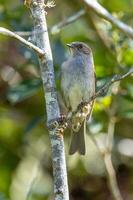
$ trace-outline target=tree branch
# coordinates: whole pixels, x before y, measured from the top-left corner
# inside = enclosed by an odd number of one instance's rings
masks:
[[[90,19],[92,23],[92,25],[97,34],[97,35],[101,41],[104,46],[114,59],[117,63],[119,66],[119,64],[116,58],[116,52],[111,49],[111,47],[113,44],[113,43],[110,37],[103,29],[99,28],[99,23],[98,16],[94,13],[90,13]]]
[[[90,0],[83,0],[89,8],[90,8],[96,13],[101,16],[105,19],[109,21],[122,31],[127,35],[131,37],[132,39],[133,37],[133,28],[124,23],[118,19],[116,18],[112,15],[103,7],[95,0],[94,1]]]
[[[63,28],[79,19],[79,18],[85,14],[85,10],[83,9],[81,10],[80,10],[72,15],[72,16],[69,17],[54,25],[50,28],[49,29],[50,33],[54,35],[54,34],[58,34],[62,29]],[[14,32],[17,33],[18,35],[25,36],[29,36],[33,34],[33,32],[31,31],[17,31],[19,32]]]
[[[45,96],[46,104],[47,115],[47,119],[48,123],[53,120],[58,119],[60,116],[60,112],[58,103],[57,99],[57,95],[55,89],[55,81],[54,74],[53,61],[52,54],[50,46],[46,20],[44,6],[44,0],[32,0],[30,7],[34,23],[35,36],[36,42],[38,47],[44,51],[45,53],[40,59],[39,57],[40,64],[41,74]],[[59,137],[56,133],[56,129],[54,129],[49,131],[51,143],[52,152],[53,170],[54,182],[54,186],[55,200],[69,200],[68,190],[67,177],[66,164],[65,157],[64,144],[63,137]]]
[[[5,28],[1,27],[0,28],[0,34],[7,36],[8,36],[12,37],[16,39],[28,47],[33,50],[38,54],[41,56],[42,55],[44,55],[44,51],[42,50],[38,47],[30,42],[29,42],[20,36],[13,32]]]
[[[117,110],[118,101],[117,103],[117,97],[116,95],[118,94],[119,88],[120,83],[116,85],[115,90],[115,95],[113,95],[112,100],[108,114],[109,117],[108,128],[106,142],[105,151],[102,153],[107,173],[108,182],[109,184],[110,190],[115,200],[123,200],[122,195],[121,195],[117,181],[116,174],[112,161],[112,150],[114,142],[114,135],[115,127],[117,120],[117,115],[116,117]],[[120,80],[121,80],[126,77],[130,74],[132,70],[129,71],[129,72],[121,76],[121,78],[119,75]]]
[[[78,19],[85,14],[85,10],[81,9],[83,10],[81,10],[77,12],[71,16],[67,18],[55,25],[50,29],[51,34],[56,34],[60,32],[62,28],[63,28],[68,25],[74,22]]]
[[[114,135],[115,127],[117,119],[116,117],[117,109],[117,101],[116,96],[113,96],[112,101],[109,112],[109,119],[107,135],[106,142],[105,150],[102,155],[103,155],[103,158],[105,165],[107,173],[108,181],[110,189],[111,192],[115,200],[123,200],[122,195],[121,195],[117,181],[116,174],[112,161],[112,159],[111,157],[114,140]],[[117,95],[119,86],[119,84],[115,87],[117,87],[115,95]],[[125,76],[125,75],[121,77],[124,78]]]
[[[111,105],[109,111],[109,116],[108,129],[107,133],[106,142],[104,148],[103,148],[97,140],[92,134],[90,135],[92,140],[96,146],[101,155],[104,162],[107,174],[108,183],[109,185],[110,191],[114,199],[115,200],[123,200],[122,195],[121,195],[117,181],[116,174],[112,161],[111,156],[114,139],[114,135],[115,125],[117,120],[116,116],[117,110],[117,101],[116,96],[113,96]],[[122,79],[128,75],[129,75],[129,72],[122,76],[121,77]],[[115,87],[117,87],[116,93],[115,94],[117,95],[119,84]]]
[[[112,147],[114,132],[114,131],[116,120],[114,120],[115,116],[111,116],[110,120],[109,118],[108,130],[107,137],[106,139],[107,143],[104,148],[100,146],[99,140],[98,142],[94,135],[90,134],[92,140],[96,146],[104,162],[107,174],[107,177],[109,185],[110,191],[115,200],[123,200],[123,199],[120,192],[117,181],[115,169],[114,169],[111,157]],[[111,139],[111,141],[108,140]]]
[[[119,190],[119,188],[117,182],[116,175],[112,162],[111,157],[111,153],[105,153],[104,158],[103,156],[105,165],[107,172],[108,180],[111,192],[115,200],[123,200],[123,199]]]
[[[90,98],[88,102],[85,102],[85,105],[89,104],[89,103],[97,98],[97,97],[105,95],[108,91],[109,87],[114,83],[122,80],[133,73],[133,68],[131,68],[128,72],[122,75],[114,75],[110,81],[109,81],[95,93],[96,94],[91,97]],[[77,108],[77,111],[76,109],[75,113],[79,112],[79,108]]]
[[[115,169],[114,169],[111,157],[112,147],[113,147],[114,133],[116,121],[116,99],[113,98],[112,103],[109,114],[109,118],[108,129],[107,135],[105,148],[101,148],[101,146],[94,136],[92,134],[90,135],[92,140],[96,146],[102,157],[104,162],[107,174],[108,181],[110,190],[115,200],[123,200],[122,196],[119,189],[117,181]],[[122,75],[116,75],[99,90],[96,93],[90,100],[90,101],[95,99],[97,97],[102,95],[106,93],[111,85],[116,82],[122,80],[133,73],[133,68],[131,68],[128,72]]]

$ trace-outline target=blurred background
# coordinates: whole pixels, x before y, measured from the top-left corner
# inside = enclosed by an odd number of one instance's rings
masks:
[[[11,38],[0,35],[0,200],[26,200],[45,200],[53,200],[53,183],[51,153],[49,136],[46,126],[46,117],[45,102],[41,80],[39,66],[37,57],[34,52],[28,49],[17,41]],[[96,100],[92,119],[89,125],[89,130],[87,136],[87,155],[84,157],[78,155],[68,156],[68,150],[70,134],[69,131],[64,135],[70,194],[70,200],[112,200],[113,198],[109,189],[104,162],[98,150],[89,135],[92,134],[103,147],[110,126],[114,134],[114,143],[112,155],[113,164],[116,171],[119,188],[125,200],[133,200],[133,97],[133,80],[130,76],[120,82],[115,83],[110,89],[107,95]],[[58,0],[55,7],[47,10],[47,19],[50,39],[54,60],[57,89],[60,93],[60,67],[62,62],[69,56],[69,52],[65,44],[74,41],[82,41],[90,45],[93,51],[97,80],[97,88],[99,88],[115,74],[124,73],[129,70],[133,64],[133,41],[107,21],[98,16],[84,5],[83,1],[71,0]],[[23,1],[13,0],[0,0],[0,26],[4,27],[17,32],[30,41],[34,42],[32,18],[29,9],[23,6]],[[99,0],[99,3],[115,16],[132,27],[133,25],[133,0]],[[60,30],[51,28],[56,24],[65,20],[72,15],[82,10],[87,10],[83,15],[74,22],[64,27]]]

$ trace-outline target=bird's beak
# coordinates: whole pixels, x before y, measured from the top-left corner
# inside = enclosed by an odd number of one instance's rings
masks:
[[[69,48],[73,48],[72,44],[66,44]]]

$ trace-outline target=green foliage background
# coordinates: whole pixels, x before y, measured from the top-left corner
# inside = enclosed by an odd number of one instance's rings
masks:
[[[38,61],[36,55],[31,51],[13,39],[0,35],[0,199],[5,200],[9,199],[16,200],[24,200],[28,193],[28,200],[49,200],[53,199],[53,182],[50,143],[48,132],[46,128],[46,118],[45,103],[41,81]],[[133,41],[120,31],[113,26],[108,22],[97,16],[90,10],[86,8],[82,1],[72,0],[58,0],[55,7],[48,10],[47,19],[49,28],[83,8],[88,12],[75,22],[63,28],[59,33],[54,35],[50,34],[50,38],[55,67],[57,90],[60,91],[60,67],[62,62],[69,56],[69,52],[65,44],[74,41],[83,41],[90,45],[93,51],[97,78],[97,87],[99,87],[112,77],[116,73],[125,73],[133,64]],[[98,98],[95,104],[92,120],[90,124],[90,131],[99,139],[104,142],[107,133],[109,118],[110,120],[109,111],[115,103],[115,116],[117,119],[115,126],[115,138],[113,152],[113,163],[117,172],[118,183],[123,196],[128,200],[133,199],[133,102],[133,80],[129,77],[120,83],[114,84],[105,97]],[[65,142],[69,184],[70,192],[70,199],[75,200],[103,200],[112,199],[108,186],[104,164],[95,146],[87,134],[87,154],[84,158],[77,155],[72,156],[68,156],[68,148],[70,135],[68,131],[65,135]],[[33,31],[32,19],[29,10],[24,7],[22,1],[12,0],[0,0],[0,26],[8,28],[14,31]],[[133,14],[132,10],[133,4],[133,0],[100,0],[99,2],[107,9],[121,20],[132,26],[133,24]]]

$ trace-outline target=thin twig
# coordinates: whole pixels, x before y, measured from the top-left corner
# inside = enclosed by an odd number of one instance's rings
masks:
[[[91,139],[95,145],[102,158],[104,162],[107,174],[108,182],[109,182],[109,186],[111,193],[115,200],[123,200],[123,199],[120,192],[117,182],[115,170],[113,166],[111,156],[111,152],[109,151],[108,150],[107,146],[106,146],[103,148],[97,140],[94,135],[90,134]],[[111,134],[114,135],[114,129],[111,130],[113,130]],[[109,132],[107,135],[107,139],[108,137]]]
[[[116,174],[112,161],[111,156],[114,139],[114,133],[116,121],[117,117],[116,119],[117,108],[116,99],[114,95],[112,101],[108,114],[109,114],[108,132],[107,130],[107,132],[106,143],[104,147],[105,148],[101,148],[99,141],[98,143],[95,137],[91,134],[91,138],[94,143],[95,144],[103,159],[105,166],[107,174],[107,177],[109,185],[110,190],[112,195],[114,199],[115,200],[123,200],[122,195],[121,195],[117,181]],[[131,69],[130,71],[125,74],[113,79],[112,82],[116,82],[117,79],[121,80],[129,75],[132,71]],[[116,93],[114,94],[117,94],[119,85],[118,83]]]
[[[18,40],[25,45],[36,52],[36,53],[40,55],[44,55],[44,51],[42,50],[38,47],[30,42],[29,42],[20,36],[13,32],[5,28],[1,27],[0,28],[0,34],[7,36],[13,37],[14,38]]]
[[[116,18],[112,15],[103,7],[95,0],[91,1],[93,0],[83,0],[89,8],[90,8],[96,13],[101,16],[105,19],[109,21],[122,31],[126,34],[132,38],[133,38],[133,28],[124,23],[118,19]]]
[[[34,35],[34,32],[32,31],[16,31],[13,33],[17,34],[22,37],[28,37]]]
[[[115,170],[112,163],[111,156],[111,152],[108,151],[108,148],[107,150],[105,145],[104,149],[97,140],[94,135],[90,134],[91,139],[95,145],[102,158],[104,162],[107,174],[108,182],[109,182],[109,186],[111,193],[115,200],[123,200],[123,199],[120,192],[117,182]],[[112,135],[114,134],[113,132]],[[108,133],[107,136],[108,138]]]
[[[109,152],[113,151],[112,150],[113,144],[114,140],[113,142],[114,136],[114,132],[116,121],[115,117],[114,116],[110,116],[110,119],[108,125],[108,131],[106,143],[106,148],[108,151]]]
[[[99,25],[98,16],[94,13],[90,13],[90,19],[95,30],[98,36],[102,43],[108,51],[113,57],[118,64],[120,63],[117,62],[116,55],[115,51],[112,51],[111,47],[113,43],[112,44],[111,38],[107,33],[107,29],[106,32],[97,25]]]
[[[117,119],[116,115],[117,111],[117,106],[118,102],[117,101],[116,96],[113,96],[111,105],[108,113],[109,115],[109,119],[107,135],[106,141],[105,152],[103,155],[103,157],[107,173],[108,180],[109,184],[110,190],[115,200],[123,200],[122,195],[121,195],[117,181],[116,174],[112,161],[111,154],[112,154],[112,150],[114,141],[114,135],[115,127]],[[116,89],[115,95],[117,95],[118,91],[119,91],[118,89],[120,84],[117,84]],[[122,76],[121,77],[122,79],[126,77],[125,74]],[[129,75],[129,72],[128,73]]]
[[[109,186],[111,193],[115,200],[123,200],[123,199],[120,192],[117,182],[115,169],[114,169],[111,157],[112,147],[113,143],[114,131],[116,120],[115,121],[115,116],[110,116],[110,118],[108,126],[108,131],[106,140],[106,144],[104,148],[102,147],[101,146],[99,142],[98,142],[94,136],[95,135],[90,134],[92,140],[96,146],[104,162],[107,174],[107,178],[108,180]]]
[[[97,98],[97,97],[102,96],[106,94],[110,86],[114,83],[120,81],[133,73],[133,68],[131,68],[128,72],[122,75],[114,75],[110,81],[109,81],[96,92],[95,95],[94,95],[91,97],[90,97],[89,101],[85,102],[85,104],[89,104],[89,103]],[[75,113],[79,112],[79,108],[77,108],[77,111],[76,109]]]
[[[51,34],[56,34],[60,32],[62,28],[63,28],[68,25],[74,22],[78,19],[85,14],[85,10],[81,9],[83,10],[81,10],[77,12],[71,16],[67,18],[55,25],[51,28],[50,29]]]
[[[49,29],[50,34],[55,35],[53,34],[58,34],[61,30],[70,24],[74,22],[84,15],[85,14],[85,10],[83,9],[81,10],[80,10],[67,18],[58,23],[54,25],[50,28]],[[22,36],[33,36],[31,35],[35,34],[35,30],[34,32],[32,31],[19,31],[15,32],[15,33]],[[38,31],[37,33],[43,33],[39,31]]]
[[[106,141],[105,154],[104,152],[103,157],[105,165],[107,171],[107,175],[109,184],[110,190],[115,200],[121,200],[123,199],[118,186],[116,175],[115,169],[114,169],[111,157],[112,151],[114,140],[114,135],[115,127],[117,119],[116,117],[117,109],[117,101],[116,96],[113,96],[112,101],[112,103],[109,110],[109,118],[108,129]],[[115,87],[117,87],[117,92],[114,94],[117,95],[119,86],[119,84]]]
[[[123,200],[122,196],[121,195],[117,182],[116,175],[112,162],[111,157],[111,153],[106,152],[104,155],[103,159],[104,159],[105,166],[107,171],[107,175],[108,179],[111,192],[115,200]]]

